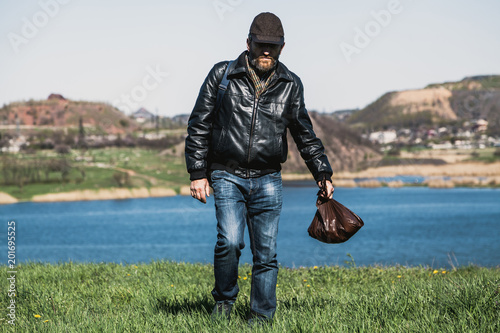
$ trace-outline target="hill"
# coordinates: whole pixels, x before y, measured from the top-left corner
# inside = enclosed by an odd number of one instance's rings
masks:
[[[18,125],[23,130],[58,129],[72,128],[74,131],[78,128],[81,117],[86,133],[103,133],[114,134],[129,133],[140,126],[135,120],[129,118],[119,110],[108,104],[95,102],[70,101],[60,95],[52,94],[47,100],[19,102],[9,104],[0,109],[0,124],[13,132]],[[366,168],[380,160],[382,156],[370,142],[361,138],[359,134],[337,120],[335,115],[310,112],[311,119],[316,133],[324,143],[326,152],[335,171],[354,171]],[[289,151],[288,160],[284,167],[284,171],[290,173],[309,173],[300,155],[290,134],[288,138]],[[182,128],[185,128],[185,114],[171,119]],[[174,148],[176,155],[183,155],[184,150],[183,141]]]
[[[347,171],[358,171],[376,163],[381,160],[382,156],[380,152],[367,140],[363,139],[359,134],[337,120],[333,114],[322,114],[315,112],[310,112],[310,116],[315,133],[322,141],[325,147],[325,151],[333,168],[334,172]],[[288,146],[289,150],[287,162],[283,166],[283,171],[287,173],[308,173],[308,169],[302,159],[290,134],[288,134]]]
[[[489,121],[488,130],[489,135],[500,135],[500,76],[496,75],[482,76],[467,77],[457,82],[448,82],[429,85],[423,89],[394,92],[388,92],[366,107],[354,113],[347,119],[347,123],[357,128],[376,130],[385,129],[391,127],[401,128],[405,127],[414,128],[423,125],[436,125],[450,123],[460,123],[482,119]]]
[[[76,101],[67,100],[62,96],[58,94],[51,94],[46,100],[19,102],[12,103],[4,106],[0,109],[0,124],[4,127],[10,127],[14,128],[18,126],[22,129],[65,128],[69,127],[78,128],[81,119],[85,128],[98,133],[119,134],[129,132],[138,127],[135,121],[131,120],[122,112],[109,104],[96,102]]]

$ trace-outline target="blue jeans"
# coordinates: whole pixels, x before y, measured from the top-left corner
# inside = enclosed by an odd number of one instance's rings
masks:
[[[276,254],[276,249],[278,226],[282,205],[282,186],[281,173],[277,172],[256,178],[244,179],[221,170],[215,170],[211,177],[214,193],[218,232],[214,258],[214,264],[215,286],[212,292],[215,301],[219,302],[223,301],[233,303],[236,299],[239,290],[237,282],[238,278],[238,267],[241,251],[244,247],[244,228],[248,225],[251,249],[253,256],[252,279],[250,301],[250,306],[252,313],[272,318],[276,309],[276,288],[278,269]]]

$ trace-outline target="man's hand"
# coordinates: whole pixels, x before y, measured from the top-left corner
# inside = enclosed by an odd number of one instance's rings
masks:
[[[325,183],[326,187],[325,185],[326,194],[325,191],[322,191],[320,195],[325,198],[330,198],[330,200],[333,196],[334,188],[332,184],[329,180],[326,180]],[[317,183],[319,188],[322,189],[321,181]]]
[[[210,194],[210,190],[209,183],[206,177],[202,179],[200,179],[191,181],[190,189],[192,198],[195,198],[203,203],[206,203],[206,199]]]

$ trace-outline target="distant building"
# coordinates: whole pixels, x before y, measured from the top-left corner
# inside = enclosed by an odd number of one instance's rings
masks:
[[[48,97],[48,100],[59,100],[66,101],[66,99],[60,94],[51,93]]]
[[[430,144],[429,147],[436,150],[446,150],[453,149],[454,147],[452,143],[448,141],[445,142],[437,144]]]
[[[332,113],[332,114],[337,120],[342,121],[346,120],[348,118],[355,112],[359,111],[359,109],[346,109],[344,110],[337,110]]]
[[[27,142],[26,137],[25,137],[21,135],[8,141],[8,145],[5,146],[0,148],[1,153],[2,152],[17,153],[20,151],[22,146],[25,145],[29,146],[29,142]]]
[[[190,115],[188,114],[180,114],[182,115],[177,115],[172,117],[171,119],[174,123],[182,125],[187,125]]]
[[[487,121],[483,119],[476,120],[472,128],[474,132],[483,132],[487,131],[488,125],[488,121]]]
[[[155,117],[156,116],[144,108],[141,108],[134,113],[130,116],[134,119],[139,123],[144,123],[149,121],[150,122],[154,122]]]
[[[375,142],[381,144],[386,144],[394,142],[397,139],[397,135],[396,131],[392,130],[393,131],[384,131],[374,132],[370,133],[369,138],[370,142]]]
[[[429,138],[433,138],[437,136],[437,134],[436,130],[432,129],[431,129],[427,131],[427,137]]]
[[[448,133],[449,132],[448,128],[444,127],[440,127],[438,130],[439,135],[443,135]]]

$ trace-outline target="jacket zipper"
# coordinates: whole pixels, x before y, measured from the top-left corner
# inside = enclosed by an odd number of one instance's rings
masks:
[[[248,151],[247,158],[247,165],[251,164],[250,163],[250,157],[252,142],[252,137],[254,129],[255,124],[256,112],[259,98],[255,97],[257,98],[254,98],[254,106],[252,112],[252,119],[250,132],[249,139]],[[247,178],[249,178],[249,170],[247,167],[246,174]]]
[[[250,157],[252,142],[252,137],[255,124],[256,113],[258,105],[259,99],[260,98],[256,97],[254,99],[254,106],[252,112],[252,120],[250,133],[249,137],[249,141],[247,159],[247,165],[251,164],[250,163]],[[275,79],[265,90],[265,91],[261,93],[264,93],[278,81],[278,79]],[[249,170],[247,167],[246,171],[246,175],[248,179],[249,177]]]

